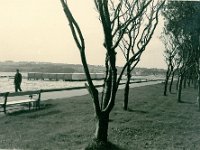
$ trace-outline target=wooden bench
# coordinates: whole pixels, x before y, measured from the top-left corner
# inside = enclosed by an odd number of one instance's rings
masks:
[[[37,109],[40,109],[41,90],[36,90],[38,91],[33,91],[17,92],[11,93],[7,92],[3,93],[0,93],[0,105],[2,109],[3,107],[3,111],[6,115],[7,107],[15,105],[28,104],[29,109],[30,111],[31,105]],[[8,99],[12,97],[20,97],[20,99],[13,99],[15,100]]]

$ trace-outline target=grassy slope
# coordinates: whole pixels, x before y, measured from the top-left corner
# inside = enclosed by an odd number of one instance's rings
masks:
[[[196,92],[191,88],[184,90],[183,99],[186,103],[177,104],[176,99],[175,93],[167,97],[162,97],[162,84],[157,84],[159,85],[148,86],[131,89],[130,96],[130,110],[127,112],[122,111],[123,91],[119,91],[117,95],[116,105],[111,114],[109,128],[109,140],[121,148],[128,150],[137,149],[185,149],[200,149],[200,112],[197,111],[196,100],[195,101]],[[50,101],[46,102],[48,107],[39,111],[15,113],[4,116],[5,115],[0,115],[0,148],[11,148],[34,149],[68,149],[74,150],[84,148],[93,136],[95,121],[93,115],[93,107],[89,96],[82,96],[65,99]]]

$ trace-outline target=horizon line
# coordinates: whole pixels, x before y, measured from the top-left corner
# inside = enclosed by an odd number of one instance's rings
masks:
[[[58,62],[54,62],[40,61],[19,61],[7,60],[3,60],[5,61],[0,61],[0,63],[6,62],[4,63],[8,62],[17,63],[39,63],[54,64],[59,64],[74,65],[81,65],[82,67],[82,64],[76,64],[70,63]],[[165,68],[161,68],[151,67],[137,67],[137,66],[134,68],[148,69],[161,69],[165,70]],[[105,67],[105,65],[100,64],[102,65],[87,64],[90,66],[98,66]],[[124,66],[115,66],[117,67],[121,67],[121,68]]]

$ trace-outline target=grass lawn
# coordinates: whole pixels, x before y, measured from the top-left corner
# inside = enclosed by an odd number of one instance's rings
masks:
[[[129,103],[129,111],[126,112],[122,110],[123,91],[119,90],[117,94],[116,104],[110,116],[109,133],[108,137],[110,141],[118,147],[118,150],[132,150],[155,149],[159,150],[163,149],[167,149],[171,150],[176,149],[187,149],[196,150],[200,149],[200,113],[197,108],[196,101],[196,91],[192,88],[183,89],[183,99],[184,103],[177,103],[176,98],[176,94],[172,94],[167,97],[162,96],[163,90],[163,85],[161,84],[147,86],[131,89]],[[95,122],[92,103],[89,95],[76,97],[66,99],[50,100],[45,102],[45,108],[38,111],[24,111],[12,113],[6,115],[0,114],[0,148],[21,149],[50,149],[55,150],[60,149],[75,150],[84,148],[89,142],[92,139],[95,128]]]

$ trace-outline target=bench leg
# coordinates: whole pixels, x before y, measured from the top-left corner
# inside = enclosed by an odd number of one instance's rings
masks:
[[[40,109],[40,101],[38,101],[38,109]]]
[[[5,115],[6,113],[6,105],[3,106],[4,112]]]
[[[31,109],[31,102],[30,101],[28,106],[30,111]]]
[[[39,110],[40,108],[40,102],[38,101],[36,101],[36,109]]]
[[[31,107],[31,102],[29,102],[29,112]]]

